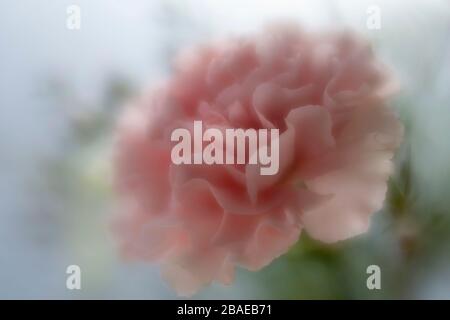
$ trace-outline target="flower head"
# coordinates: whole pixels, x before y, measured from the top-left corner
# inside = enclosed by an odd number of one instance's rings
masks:
[[[193,294],[202,286],[214,280],[224,283],[232,283],[235,266],[257,271],[285,252],[297,241],[302,229],[314,238],[329,243],[345,239],[365,232],[368,228],[370,216],[382,207],[389,175],[392,169],[391,159],[402,138],[402,126],[385,102],[393,87],[393,81],[386,69],[377,59],[365,40],[349,32],[321,33],[306,33],[292,26],[272,28],[257,36],[235,39],[198,47],[182,52],[176,59],[174,75],[161,86],[144,95],[124,112],[118,128],[117,159],[117,185],[122,201],[122,210],[116,222],[117,231],[123,251],[127,256],[161,263],[164,275],[180,294]],[[279,171],[273,175],[261,175],[258,164],[176,165],[171,161],[171,132],[177,128],[190,128],[194,120],[201,120],[207,128],[279,129]]]

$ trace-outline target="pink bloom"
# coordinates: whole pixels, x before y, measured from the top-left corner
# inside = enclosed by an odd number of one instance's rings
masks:
[[[233,281],[234,270],[237,265],[250,270],[258,270],[286,252],[298,239],[303,228],[313,238],[329,243],[349,238],[367,231],[371,215],[382,207],[392,166],[391,159],[402,138],[402,126],[385,102],[394,87],[387,70],[376,60],[367,42],[351,33],[312,34],[303,32],[294,27],[276,27],[254,38],[242,38],[198,47],[180,54],[176,62],[174,75],[164,85],[147,94],[126,110],[118,129],[117,162],[117,183],[123,209],[115,225],[123,251],[128,257],[161,262],[164,276],[180,294],[189,295],[214,280],[227,284]],[[280,133],[280,166],[277,175],[261,176],[258,165],[174,165],[171,161],[171,150],[174,144],[169,138],[173,129],[192,126],[193,120],[202,120],[205,126],[221,128],[278,128]]]

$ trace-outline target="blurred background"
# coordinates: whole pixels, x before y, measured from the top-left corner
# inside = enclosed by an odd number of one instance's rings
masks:
[[[346,299],[412,298],[421,299],[450,298],[450,0],[400,0],[392,1],[340,0],[228,0],[218,1],[196,0],[58,0],[3,0],[0,5],[0,298],[117,299],[153,299],[176,298],[175,293],[162,281],[157,265],[121,261],[109,230],[109,219],[114,210],[110,159],[113,128],[117,113],[128,98],[157,79],[170,73],[172,58],[180,47],[218,37],[252,32],[273,21],[290,20],[312,28],[351,28],[367,36],[380,56],[395,70],[403,85],[402,90],[393,103],[406,127],[406,138],[396,158],[396,174],[391,178],[385,209],[373,216],[370,233],[330,246],[321,245],[303,234],[291,251],[258,273],[239,270],[234,284],[228,287],[213,285],[197,294],[194,298]],[[66,290],[66,267],[72,264],[80,265],[82,272],[82,290]],[[381,290],[368,290],[366,268],[373,263],[381,268]],[[81,10],[80,30],[67,28],[67,7],[76,4]],[[368,8],[374,5],[381,10],[380,29],[367,28]]]

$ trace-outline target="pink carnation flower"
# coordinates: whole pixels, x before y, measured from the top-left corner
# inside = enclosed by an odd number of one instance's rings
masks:
[[[164,276],[181,295],[190,295],[213,280],[226,284],[232,283],[235,266],[240,266],[249,270],[259,270],[284,253],[297,241],[303,229],[313,238],[329,243],[349,238],[367,231],[371,215],[382,207],[392,166],[391,159],[402,138],[402,126],[385,102],[393,87],[393,81],[383,65],[378,62],[367,42],[351,33],[341,32],[324,34],[303,32],[294,27],[276,27],[254,37],[242,38],[201,46],[181,53],[176,61],[174,75],[159,88],[147,93],[125,111],[118,129],[117,160],[117,183],[123,209],[115,224],[123,252],[129,257],[162,263]],[[171,150],[174,144],[170,139],[172,129],[192,126],[193,120],[201,120],[205,126],[223,128],[278,128],[280,133],[279,171],[276,175],[262,176],[257,165],[174,165],[171,160]]]

